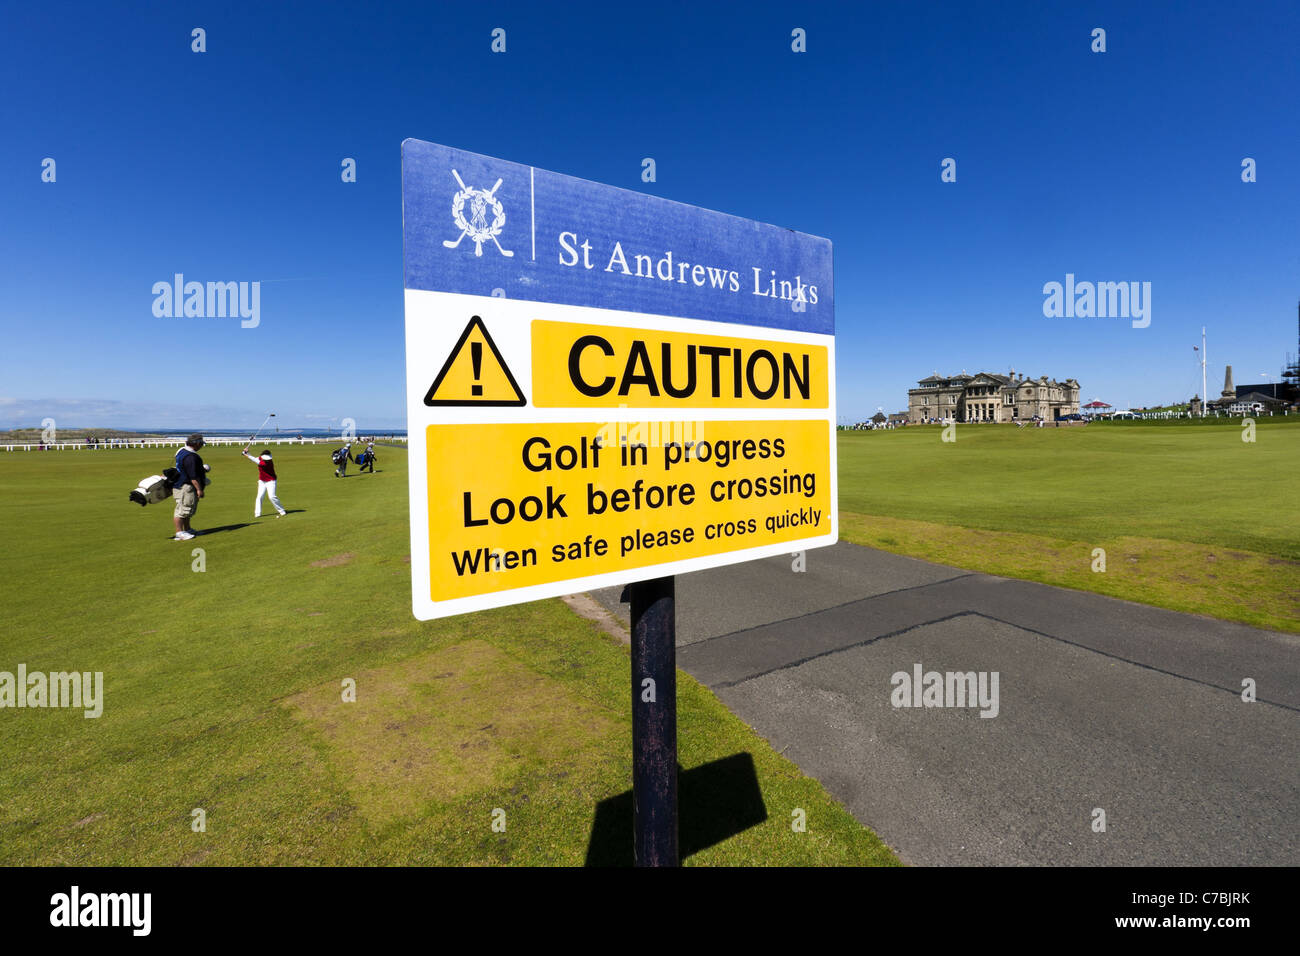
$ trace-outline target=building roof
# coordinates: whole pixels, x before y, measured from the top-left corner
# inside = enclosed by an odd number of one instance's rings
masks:
[[[1253,393],[1258,393],[1266,395],[1270,397],[1280,399],[1282,396],[1278,393],[1285,388],[1284,383],[1266,383],[1262,384],[1236,386],[1235,391],[1238,398],[1242,398]]]
[[[941,376],[937,374],[918,380],[918,386],[935,385],[964,386],[977,379],[986,379],[996,383],[1002,388],[1043,387],[1077,388],[1079,383],[1072,377],[1060,382],[1044,375],[1037,378],[1023,378],[1019,379],[996,373],[980,372],[974,375],[965,374],[949,376]]]

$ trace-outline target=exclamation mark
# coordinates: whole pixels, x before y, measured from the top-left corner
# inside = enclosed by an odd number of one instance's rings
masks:
[[[473,366],[473,376],[476,382],[480,379],[481,375],[482,353],[482,343],[478,342],[471,342],[471,358]],[[474,396],[481,396],[483,393],[483,388],[481,384],[473,384],[470,392]]]

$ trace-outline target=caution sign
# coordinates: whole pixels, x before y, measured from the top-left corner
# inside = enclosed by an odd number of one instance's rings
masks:
[[[515,380],[479,316],[475,315],[470,320],[424,398],[424,404],[430,406],[490,405],[495,406],[517,406],[527,404]]]
[[[406,336],[413,612],[426,619],[794,552],[835,543],[838,533],[835,433],[835,349],[831,249],[825,239],[410,139],[403,146]]]

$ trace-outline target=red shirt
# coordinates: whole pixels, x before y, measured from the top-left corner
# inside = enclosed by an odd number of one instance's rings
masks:
[[[257,464],[259,473],[259,480],[266,482],[276,481],[277,479],[273,463],[270,456],[255,458],[250,455],[245,455]]]

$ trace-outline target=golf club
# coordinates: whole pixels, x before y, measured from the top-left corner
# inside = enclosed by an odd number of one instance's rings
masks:
[[[269,413],[267,417],[254,434],[249,440],[248,444],[251,446],[256,440],[262,429],[266,427],[271,418],[275,417],[275,413]]]

